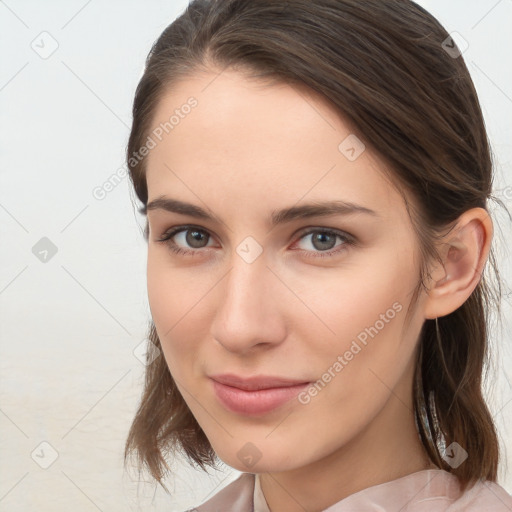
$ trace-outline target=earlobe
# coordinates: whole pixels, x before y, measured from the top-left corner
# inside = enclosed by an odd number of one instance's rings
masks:
[[[450,314],[462,305],[469,297],[479,283],[490,249],[493,231],[492,222],[487,211],[482,208],[475,208],[467,211],[459,217],[455,227],[440,244],[444,249],[441,253],[443,265],[437,267],[432,276],[432,280],[424,306],[424,315],[426,319],[432,319]]]

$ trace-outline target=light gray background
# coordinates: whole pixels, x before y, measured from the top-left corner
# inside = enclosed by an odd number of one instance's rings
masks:
[[[136,355],[142,355],[149,313],[145,282],[146,248],[141,232],[142,220],[133,208],[123,160],[130,125],[133,94],[151,44],[186,6],[187,1],[28,1],[0,0],[0,224],[1,228],[0,293],[0,508],[5,512],[166,510],[179,511],[199,503],[240,474],[227,467],[208,476],[176,462],[177,477],[167,482],[176,494],[171,498],[151,483],[137,482],[137,475],[122,472],[122,448],[142,388],[144,367]],[[474,1],[421,1],[450,31],[458,31],[470,45],[464,54],[479,93],[496,158],[497,174],[496,193],[511,209],[512,194],[511,148],[512,80],[509,51],[512,46],[512,0]],[[512,454],[512,417],[510,253],[503,252],[502,268],[509,299],[504,305],[504,329],[495,333],[497,383],[489,398],[510,467]],[[115,174],[121,182],[100,201],[92,193]],[[512,493],[512,472],[502,465],[499,482]],[[43,262],[33,253],[46,250],[44,236],[58,249],[56,254],[40,252]],[[502,217],[502,237],[510,239],[511,229]]]

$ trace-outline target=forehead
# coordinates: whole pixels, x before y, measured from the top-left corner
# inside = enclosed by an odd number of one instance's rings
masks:
[[[150,199],[163,194],[171,194],[192,199],[196,196],[221,199],[227,196],[237,203],[237,198],[246,197],[245,206],[254,210],[259,206],[280,206],[306,199],[340,198],[392,207],[400,201],[400,196],[383,173],[384,165],[359,139],[348,122],[321,97],[305,87],[280,83],[269,85],[231,70],[221,72],[203,73],[179,81],[162,98],[153,117],[152,132],[160,134],[161,140],[153,135],[156,144],[146,159],[148,191]]]

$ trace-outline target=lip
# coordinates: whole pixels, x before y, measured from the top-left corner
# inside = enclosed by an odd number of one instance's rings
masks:
[[[215,394],[224,407],[233,412],[246,415],[261,415],[269,412],[283,405],[294,398],[311,383],[307,381],[270,376],[241,377],[231,374],[210,376]]]

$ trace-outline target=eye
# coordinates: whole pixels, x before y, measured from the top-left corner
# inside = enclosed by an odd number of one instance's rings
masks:
[[[193,226],[180,226],[172,229],[163,234],[161,238],[156,240],[158,242],[166,243],[170,250],[178,254],[196,255],[200,252],[194,249],[201,249],[209,246],[206,245],[211,237],[207,231]],[[192,250],[188,250],[190,246]]]
[[[355,238],[347,233],[336,230],[321,228],[313,228],[301,234],[299,241],[293,245],[303,245],[298,249],[304,253],[307,257],[331,257],[345,250],[351,245],[355,245]],[[208,243],[211,239],[211,235],[205,230],[200,227],[190,226],[184,226],[174,227],[163,234],[161,238],[155,241],[165,243],[173,253],[185,255],[194,256],[202,253],[199,249],[211,247]],[[338,239],[341,243],[336,243]]]
[[[339,253],[347,249],[351,245],[355,245],[355,239],[350,235],[341,231],[324,229],[318,228],[314,228],[302,234],[297,244],[304,240],[300,249],[308,253],[308,257],[330,257]],[[337,244],[337,240],[341,242]]]

